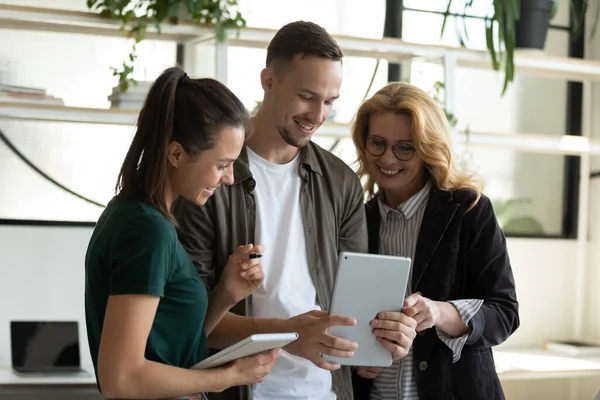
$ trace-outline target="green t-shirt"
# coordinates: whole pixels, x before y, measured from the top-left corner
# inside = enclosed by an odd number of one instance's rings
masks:
[[[121,294],[147,294],[161,297],[151,330],[146,345],[145,355],[147,359],[187,369],[207,356],[207,348],[204,324],[208,303],[207,291],[187,253],[179,241],[174,225],[160,214],[155,208],[146,203],[119,199],[113,199],[99,219],[90,240],[85,261],[85,304],[87,331],[92,360],[96,371],[100,341],[107,303],[109,296]]]

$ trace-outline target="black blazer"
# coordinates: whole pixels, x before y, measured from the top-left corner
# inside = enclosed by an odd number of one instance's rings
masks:
[[[491,347],[504,341],[519,327],[518,303],[516,298],[515,285],[504,235],[497,222],[490,200],[483,195],[477,205],[467,212],[476,195],[472,190],[442,191],[433,187],[424,215],[418,239],[413,267],[412,290],[421,292],[423,296],[438,301],[446,301],[456,299],[483,299],[484,303],[469,323],[472,329],[458,362],[452,364],[452,352],[437,336],[434,328],[419,333],[413,343],[417,387],[420,400],[464,399],[471,400],[505,398],[495,368]],[[369,253],[379,253],[380,214],[377,199],[373,198],[366,205],[369,235]],[[354,375],[355,400],[367,399],[372,381]]]

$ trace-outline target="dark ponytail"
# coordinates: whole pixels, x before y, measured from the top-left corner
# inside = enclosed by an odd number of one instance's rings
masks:
[[[116,189],[117,196],[145,201],[157,209],[166,217],[171,219],[171,215],[167,207],[165,196],[167,177],[167,150],[172,141],[178,141],[187,153],[195,155],[214,146],[222,129],[231,126],[248,126],[249,114],[244,105],[225,85],[213,79],[190,79],[180,67],[173,67],[164,71],[152,85],[138,119],[136,132],[119,173]]]

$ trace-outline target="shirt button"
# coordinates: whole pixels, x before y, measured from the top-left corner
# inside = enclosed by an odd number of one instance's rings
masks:
[[[428,363],[425,361],[423,361],[419,363],[419,370],[421,371],[425,371],[428,367]]]

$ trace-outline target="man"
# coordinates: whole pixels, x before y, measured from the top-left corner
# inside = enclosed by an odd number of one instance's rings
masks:
[[[264,284],[243,304],[239,304],[227,315],[209,337],[209,346],[223,348],[254,333],[299,332],[299,339],[287,347],[263,384],[255,385],[248,394],[243,388],[225,396],[211,395],[211,399],[223,398],[232,399],[251,397],[255,400],[272,399],[310,399],[319,400],[352,399],[351,375],[349,368],[325,362],[321,354],[350,358],[357,344],[328,335],[327,330],[332,325],[352,325],[356,322],[349,317],[328,315],[335,277],[338,254],[342,251],[367,252],[367,235],[363,193],[358,176],[342,161],[310,141],[312,135],[329,117],[333,103],[338,98],[342,79],[342,52],[332,37],[321,27],[313,23],[300,21],[288,24],[279,30],[268,46],[266,64],[260,76],[265,98],[254,119],[247,145],[234,165],[234,184],[218,189],[205,207],[200,208],[184,201],[177,202],[173,211],[181,226],[182,240],[209,289],[217,283],[228,256],[239,244],[258,243],[253,252],[263,253]],[[394,322],[385,322],[379,334],[395,359],[405,356],[414,336],[415,321],[399,313],[392,313]]]

